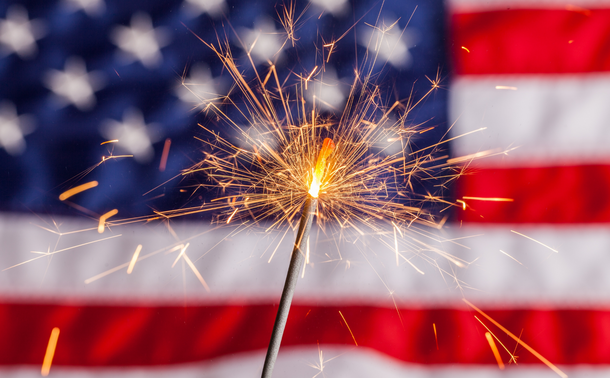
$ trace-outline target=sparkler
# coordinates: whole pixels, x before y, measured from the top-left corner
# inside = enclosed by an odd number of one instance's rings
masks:
[[[434,128],[422,129],[409,125],[408,117],[412,109],[440,86],[440,78],[429,79],[432,87],[419,101],[396,101],[390,107],[385,104],[380,87],[374,84],[372,79],[376,56],[371,61],[365,60],[355,74],[347,102],[338,121],[319,113],[315,92],[323,78],[326,64],[337,41],[325,44],[330,50],[311,71],[298,74],[293,72],[281,80],[274,64],[270,62],[266,75],[260,74],[250,54],[253,46],[245,49],[255,75],[255,79],[248,80],[235,61],[228,43],[219,39],[217,45],[202,40],[219,58],[233,79],[236,91],[219,101],[203,101],[206,111],[215,113],[217,120],[236,130],[239,136],[237,140],[232,140],[204,125],[199,124],[208,137],[200,139],[206,147],[205,158],[182,174],[189,175],[205,173],[210,181],[196,187],[221,188],[222,196],[196,207],[159,212],[159,218],[165,219],[206,211],[215,211],[218,223],[272,221],[266,231],[279,228],[287,223],[297,232],[290,262],[261,376],[270,378],[277,357],[315,213],[318,225],[337,224],[342,230],[350,228],[362,236],[371,233],[383,238],[390,224],[397,265],[401,258],[422,273],[399,249],[397,233],[403,238],[409,228],[414,230],[418,224],[440,228],[446,219],[438,221],[435,214],[425,209],[423,205],[430,202],[452,206],[457,204],[443,200],[440,193],[419,193],[415,186],[419,180],[438,180],[440,190],[459,175],[459,170],[438,153],[439,146],[453,138],[407,153],[411,139]],[[416,253],[421,250],[434,251],[459,266],[464,266],[464,262],[412,237],[407,246]],[[391,143],[400,143],[399,151],[392,152],[388,147]],[[299,79],[294,85],[285,85],[291,76]],[[298,228],[293,225],[300,212]],[[235,95],[242,97],[240,102],[234,100]],[[418,230],[420,234],[427,235],[426,231]]]
[[[314,170],[312,183],[308,192],[309,196],[304,205],[298,231],[291,258],[274,325],[263,368],[262,375],[263,378],[270,378],[275,364],[284,330],[287,320],[298,277],[305,255],[304,251],[308,240],[312,223],[314,213],[317,206],[317,200],[326,168],[326,163],[335,146],[333,141],[329,138],[326,138],[319,154]]]

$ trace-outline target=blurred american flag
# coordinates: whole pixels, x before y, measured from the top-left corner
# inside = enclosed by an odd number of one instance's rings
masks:
[[[317,240],[318,261],[300,280],[274,376],[297,377],[388,377],[557,376],[551,369],[488,322],[484,322],[506,347],[499,352],[507,366],[513,353],[519,365],[500,370],[476,314],[460,300],[466,297],[571,376],[589,377],[610,375],[610,275],[605,273],[610,262],[608,145],[610,45],[610,1],[582,1],[456,0],[448,2],[320,0],[296,3],[297,14],[304,11],[294,48],[278,20],[284,5],[272,1],[192,0],[177,1],[43,0],[0,4],[0,203],[1,267],[0,280],[0,373],[10,377],[38,376],[52,328],[61,329],[50,374],[61,376],[259,376],[285,273],[290,243],[278,234],[259,235],[212,228],[206,214],[174,222],[171,229],[162,224],[130,225],[97,233],[97,218],[115,207],[124,219],[211,200],[218,193],[190,190],[191,182],[171,179],[201,157],[197,123],[211,123],[201,105],[227,93],[232,85],[216,56],[193,35],[212,43],[226,34],[245,73],[249,70],[244,51],[256,41],[252,54],[261,72],[274,60],[281,78],[298,69],[312,71],[318,46],[350,29],[327,66],[321,97],[330,109],[343,107],[358,59],[368,50],[364,41],[379,21],[397,26],[380,49],[379,82],[394,100],[425,93],[439,69],[446,86],[414,111],[411,121],[436,127],[413,142],[420,148],[436,142],[449,130],[451,137],[487,128],[452,142],[446,151],[456,157],[491,149],[511,149],[507,155],[477,161],[470,174],[459,179],[447,198],[465,203],[439,233],[446,250],[474,263],[448,276],[432,265],[417,264],[427,275],[416,274],[408,264],[394,267],[392,255],[367,260],[359,245],[341,245],[342,261],[327,263],[324,255],[336,253],[335,241]],[[57,197],[68,188],[93,180],[99,185],[65,202]],[[182,245],[188,241],[190,260],[170,268]],[[131,274],[124,274],[138,245],[142,245],[140,259]],[[376,240],[366,240],[367,251],[383,250]],[[106,161],[90,171],[104,156],[134,155]],[[480,201],[489,197],[512,198],[513,202]],[[279,254],[268,264],[269,254],[280,243]],[[181,85],[183,78],[196,96]]]

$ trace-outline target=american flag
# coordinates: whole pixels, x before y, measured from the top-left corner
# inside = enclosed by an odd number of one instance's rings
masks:
[[[201,106],[230,91],[231,83],[217,58],[198,38],[212,42],[226,35],[245,71],[249,70],[244,50],[255,44],[251,55],[262,72],[274,59],[280,77],[287,77],[299,67],[312,70],[318,46],[347,32],[326,67],[324,101],[337,109],[344,104],[358,59],[370,48],[361,38],[376,31],[370,25],[396,23],[390,46],[377,46],[382,60],[377,81],[393,100],[427,92],[430,78],[441,72],[444,87],[416,109],[410,122],[435,127],[413,142],[422,147],[457,135],[445,151],[456,157],[495,149],[507,153],[475,161],[450,190],[447,200],[462,204],[438,233],[445,250],[472,263],[448,274],[414,259],[425,275],[417,274],[408,263],[397,266],[376,239],[366,240],[366,254],[360,245],[341,245],[341,260],[325,258],[338,252],[334,240],[317,240],[317,258],[300,280],[274,373],[274,377],[474,377],[553,377],[559,374],[464,302],[464,297],[572,378],[610,375],[609,248],[609,139],[610,1],[515,0],[387,1],[324,0],[296,1],[297,14],[303,13],[295,48],[288,42],[278,16],[289,3],[234,0],[121,1],[111,0],[31,1],[0,3],[0,238],[0,375],[7,377],[39,376],[53,328],[60,330],[49,374],[58,376],[259,377],[286,270],[292,243],[278,234],[236,233],[234,228],[214,228],[205,214],[167,224],[132,224],[97,233],[98,217],[115,208],[123,219],[207,201],[218,193],[192,190],[189,181],[171,179],[202,157],[197,124],[212,122]],[[57,197],[65,190],[92,180],[99,185],[63,202]],[[497,337],[498,361],[485,334],[489,331]],[[171,268],[184,243],[191,243],[183,258]],[[137,248],[140,258],[135,266],[129,264]],[[277,246],[279,251],[269,263],[269,255]]]

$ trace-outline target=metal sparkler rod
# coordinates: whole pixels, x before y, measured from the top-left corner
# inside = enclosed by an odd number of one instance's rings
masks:
[[[305,247],[309,236],[313,218],[317,203],[317,199],[309,195],[304,205],[297,235],[289,266],[276,317],[262,372],[262,378],[271,378],[274,366],[279,350],[282,338],[289,313],[300,270],[305,256]]]

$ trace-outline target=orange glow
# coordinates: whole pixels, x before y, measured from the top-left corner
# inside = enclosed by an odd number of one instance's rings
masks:
[[[437,332],[436,328],[435,323],[433,323],[433,327],[435,338],[436,345],[436,349],[439,350],[437,334]]]
[[[456,199],[456,202],[461,203],[463,211],[464,210],[466,210],[466,203],[463,201],[458,199],[457,201]]]
[[[114,140],[110,140],[102,142],[100,145],[102,145],[110,143],[116,143],[120,141],[117,139],[112,139]]]
[[[470,50],[467,48],[463,46],[461,46],[461,48],[469,53],[470,53]]]
[[[566,10],[582,14],[586,16],[590,16],[591,14],[591,10],[585,8],[570,4],[569,4],[565,6],[565,8]]]
[[[497,327],[499,328],[519,344],[526,349],[535,356],[552,370],[556,373],[563,378],[567,378],[569,377],[553,364],[545,358],[539,353],[512,333],[505,328],[481,310],[464,298],[462,298],[463,301]]]
[[[91,182],[86,183],[70,189],[60,194],[59,198],[62,202],[63,201],[69,198],[74,195],[79,193],[97,186],[99,182],[95,181],[91,181]]]
[[[514,362],[516,366],[517,365],[516,356],[507,349],[505,345],[501,343],[501,342],[481,320],[476,316],[474,316],[477,321],[483,326],[494,340],[498,342],[511,357],[511,362]]]
[[[59,327],[54,327],[52,330],[49,340],[46,352],[44,357],[42,366],[41,371],[41,375],[45,377],[49,375],[50,370],[55,351],[60,331]]]
[[[117,214],[118,212],[117,208],[112,210],[100,216],[99,220],[98,229],[98,233],[103,233],[105,228],[105,223],[107,219]]]
[[[485,336],[490,346],[500,369],[502,370],[506,367],[505,366],[502,360],[497,347],[493,338],[490,333],[491,332],[487,332],[486,331]]]
[[[234,215],[237,213],[238,209],[239,208],[235,208],[235,209],[227,220],[226,222],[228,225],[231,221]]]
[[[358,346],[358,345],[353,333],[352,332],[345,318],[341,312],[340,310],[339,313],[346,325],[351,335],[356,346]]]
[[[477,197],[463,196],[463,199],[466,200],[472,200],[485,201],[504,202],[512,202],[515,200],[511,198],[493,198],[481,197]]]
[[[143,245],[139,244],[136,249],[133,255],[127,270],[127,274],[131,274],[136,263],[142,248],[142,246]]]
[[[159,171],[161,172],[165,171],[166,166],[168,157],[169,150],[171,145],[171,139],[167,138],[164,143],[164,147],[163,150],[159,167]]]
[[[321,182],[325,172],[327,164],[327,159],[332,153],[335,147],[334,142],[329,138],[325,138],[321,149],[317,159],[314,171],[313,179],[310,187],[309,194],[313,197],[317,199],[322,182]]]

